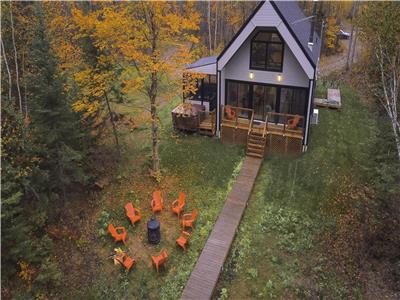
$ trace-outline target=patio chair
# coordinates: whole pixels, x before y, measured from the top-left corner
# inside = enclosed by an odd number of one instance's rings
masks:
[[[161,197],[161,193],[160,191],[156,191],[154,192],[153,193],[153,201],[152,199],[151,204],[152,212],[154,213],[162,210],[163,208],[163,198]]]
[[[168,257],[168,254],[166,250],[164,248],[158,256],[151,256],[153,264],[155,265],[157,272],[158,274],[160,266],[164,265]]]
[[[122,255],[114,255],[114,258],[128,271],[132,268],[135,263],[135,260],[132,258],[126,255],[125,251]]]
[[[122,241],[124,244],[125,245],[126,238],[127,232],[126,234],[126,230],[123,226],[117,227],[115,227],[111,224],[108,225],[108,230],[112,236],[115,240],[115,242]],[[120,233],[118,232],[119,230],[120,232]]]
[[[179,198],[173,202],[172,202],[171,206],[171,210],[178,215],[179,218],[181,212],[182,212],[185,205],[186,194],[182,192],[179,193]]]
[[[182,217],[182,223],[181,221],[182,228],[188,227],[193,228],[194,223],[196,218],[197,218],[198,211],[197,208],[195,208],[192,213],[184,214]]]
[[[230,105],[226,105],[224,110],[225,110],[226,119],[229,120],[233,120],[235,116],[236,112],[235,111]]]
[[[125,205],[125,211],[127,216],[130,220],[132,224],[132,226],[134,226],[136,222],[140,221],[141,219],[141,214],[139,209],[134,207],[132,203],[130,202]]]
[[[187,249],[187,246],[189,239],[191,235],[190,233],[183,230],[182,229],[181,234],[176,241],[176,242],[186,253]]]
[[[289,119],[287,124],[287,128],[290,129],[296,129],[300,121],[300,117],[299,115],[295,115],[294,118]]]

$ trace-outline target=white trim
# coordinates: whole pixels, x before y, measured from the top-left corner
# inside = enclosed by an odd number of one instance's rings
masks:
[[[276,27],[286,43],[291,50],[310,80],[314,78],[314,69],[302,49],[279,16],[272,5],[267,0],[250,21],[225,52],[218,60],[217,70],[222,70],[232,57],[234,55],[256,27]],[[270,17],[268,18],[263,17],[267,12]]]
[[[220,138],[220,113],[221,101],[220,97],[221,95],[220,89],[221,91],[221,82],[220,78],[221,76],[221,72],[217,71],[217,98],[216,117],[216,136]]]
[[[218,64],[214,63],[210,63],[212,64],[208,64],[192,68],[188,68],[184,70],[187,72],[192,73],[207,74],[212,75],[216,75],[216,69],[217,71],[216,65]]]
[[[304,138],[304,142],[307,143],[308,139],[309,130],[310,124],[310,108],[312,101],[314,81],[312,80],[310,80],[309,92],[309,96],[307,108],[306,126],[305,136]]]

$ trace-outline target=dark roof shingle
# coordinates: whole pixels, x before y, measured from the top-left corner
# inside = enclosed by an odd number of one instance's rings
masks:
[[[303,49],[309,56],[316,65],[320,54],[321,40],[318,35],[314,31],[314,44],[311,51],[308,45],[309,38],[311,27],[311,23],[310,19],[302,20],[306,18],[306,17],[296,1],[272,1],[273,3],[279,11],[279,12],[285,20],[290,29],[294,34],[300,43]]]

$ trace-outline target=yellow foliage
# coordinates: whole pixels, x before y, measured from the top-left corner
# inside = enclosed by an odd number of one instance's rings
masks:
[[[337,35],[340,29],[339,25],[337,25],[336,19],[333,17],[328,17],[327,20],[327,27],[325,33],[325,47],[329,50],[333,50],[336,48],[337,40]]]
[[[29,291],[32,287],[32,277],[34,273],[34,271],[28,263],[24,261],[19,261],[18,264],[19,265],[21,270],[18,274],[18,275],[23,281],[27,283]]]

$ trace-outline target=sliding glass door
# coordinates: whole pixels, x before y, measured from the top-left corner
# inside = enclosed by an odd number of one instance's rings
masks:
[[[254,118],[257,120],[265,120],[266,115],[268,112],[275,111],[277,94],[277,88],[272,86],[253,84],[252,87],[253,91],[252,96],[252,107],[254,110]]]
[[[228,81],[227,84],[227,102],[226,100],[227,105],[230,105],[234,107],[251,108],[250,85],[246,83],[244,83],[233,81]],[[248,114],[245,112],[240,111],[239,114],[240,117],[247,118]]]
[[[254,119],[264,121],[268,112],[277,112],[281,113],[305,116],[307,100],[307,88],[289,87],[284,87],[259,83],[232,81],[234,80],[226,80],[226,104],[236,107],[250,108],[254,110]],[[278,118],[274,121],[282,123],[284,122],[284,118]],[[248,118],[247,113],[242,113],[241,117]]]
[[[288,88],[284,87],[286,88],[281,88],[280,95],[280,101],[279,111],[280,113],[296,115],[305,116],[306,110],[307,90],[302,88]],[[280,120],[281,124],[284,120]]]

